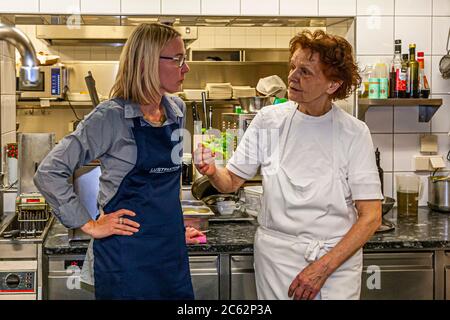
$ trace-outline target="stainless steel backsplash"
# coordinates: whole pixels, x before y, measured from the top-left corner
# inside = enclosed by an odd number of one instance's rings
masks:
[[[188,63],[190,71],[186,76],[183,87],[187,89],[204,88],[207,82],[229,82],[233,85],[249,85],[255,87],[259,79],[271,75],[279,75],[287,85],[288,65],[287,59],[285,62],[281,61],[271,62],[213,62],[193,61]],[[96,82],[97,91],[104,96],[108,96],[118,70],[118,61],[66,61],[65,64],[69,71],[69,85],[71,92],[76,92],[87,91],[84,78],[90,70]]]

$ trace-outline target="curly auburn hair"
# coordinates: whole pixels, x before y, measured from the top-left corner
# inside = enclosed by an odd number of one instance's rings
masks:
[[[354,59],[352,51],[352,47],[348,41],[342,37],[327,33],[321,30],[316,30],[313,34],[310,30],[306,30],[299,33],[290,40],[290,60],[295,52],[298,48],[306,49],[310,49],[311,54],[318,53],[320,58],[320,62],[322,66],[322,70],[327,79],[335,81],[342,81],[341,86],[330,96],[331,100],[337,100],[344,99],[350,96],[352,92],[358,88],[361,82],[361,78],[358,73],[358,67]]]

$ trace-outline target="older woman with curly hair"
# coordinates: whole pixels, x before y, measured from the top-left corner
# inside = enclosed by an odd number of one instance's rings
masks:
[[[260,299],[359,299],[361,286],[362,258],[362,247],[379,227],[381,220],[381,201],[382,197],[371,136],[367,126],[338,107],[333,101],[348,98],[360,82],[351,46],[344,38],[319,31],[314,32],[304,31],[293,38],[290,43],[290,72],[288,78],[288,102],[263,108],[255,117],[226,168],[216,167],[211,151],[202,147],[196,150],[197,168],[203,174],[207,175],[214,186],[223,192],[233,192],[261,169],[264,192],[262,209],[258,217],[259,226],[255,237],[254,250],[257,292]]]

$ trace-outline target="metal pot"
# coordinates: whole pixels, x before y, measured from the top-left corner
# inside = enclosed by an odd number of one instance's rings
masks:
[[[220,193],[210,182],[207,176],[203,176],[194,181],[191,188],[191,192],[194,198],[198,200],[201,200],[206,197],[212,195],[220,194]]]
[[[272,100],[270,96],[254,96],[252,97],[245,97],[239,98],[239,101],[241,105],[241,108],[247,112],[253,113],[257,112],[263,107],[271,104]]]
[[[428,206],[433,210],[446,212],[450,212],[450,177],[444,176],[429,176],[428,179]]]

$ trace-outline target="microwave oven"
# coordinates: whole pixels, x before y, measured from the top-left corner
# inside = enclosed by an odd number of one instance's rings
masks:
[[[20,97],[22,100],[43,99],[64,99],[64,89],[68,84],[68,73],[66,67],[62,66],[40,66],[40,83],[35,87],[26,87],[22,85],[21,81],[18,82],[18,90],[20,93]]]

